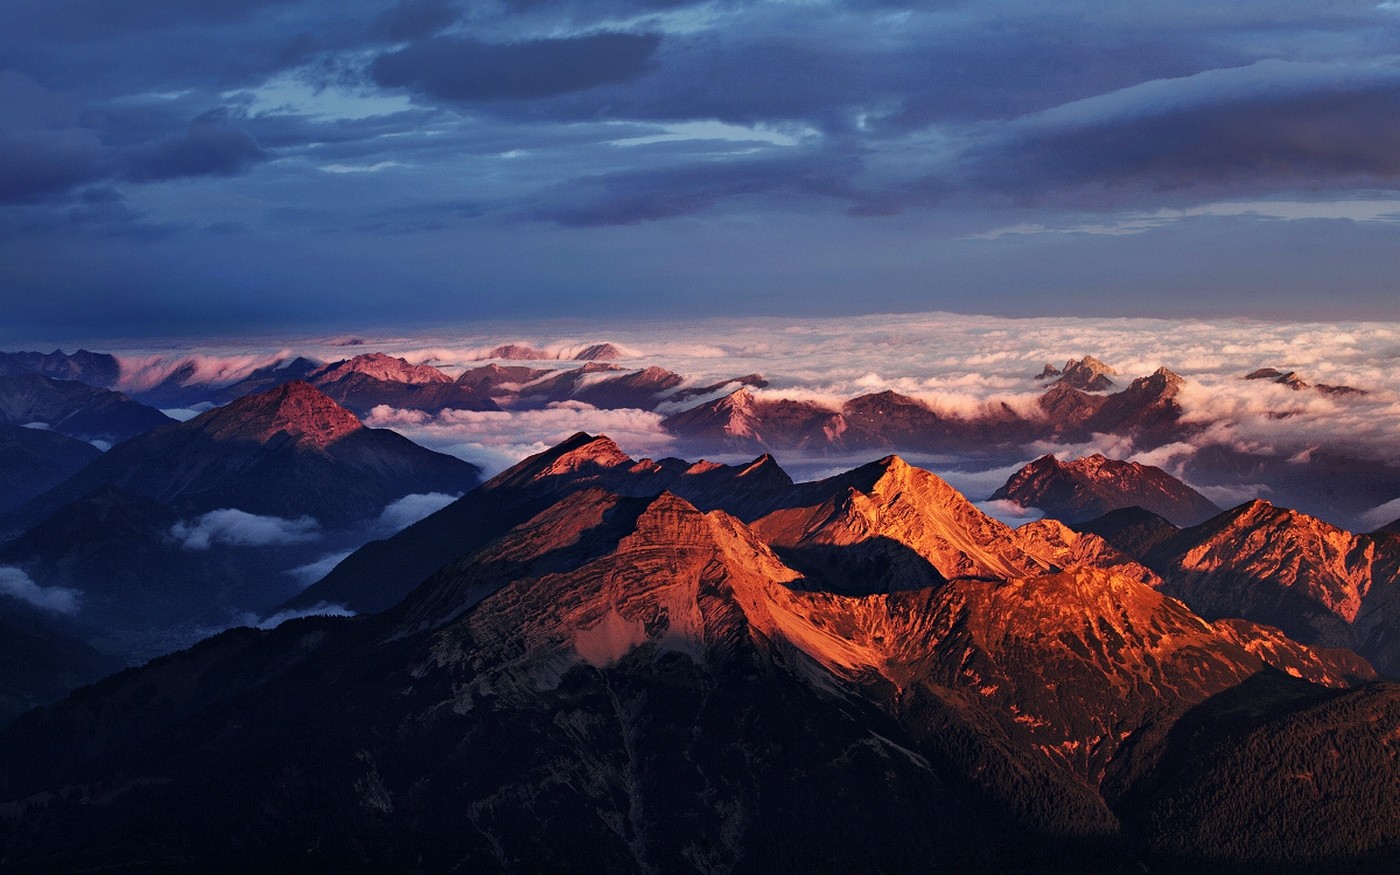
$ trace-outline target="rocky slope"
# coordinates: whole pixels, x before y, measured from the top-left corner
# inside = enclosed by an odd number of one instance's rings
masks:
[[[1113,388],[1115,384],[1110,377],[1119,374],[1114,368],[1091,356],[1085,356],[1081,359],[1067,361],[1063,368],[1057,371],[1048,364],[1037,379],[1046,379],[1054,375],[1053,384],[1062,384],[1079,390],[1091,392],[1102,392]]]
[[[11,510],[58,484],[101,455],[100,451],[90,443],[47,430],[0,424],[0,513]]]
[[[0,725],[4,725],[16,716],[32,708],[59,700],[77,687],[98,680],[123,666],[120,661],[100,653],[82,641],[54,629],[36,612],[15,612],[8,606],[0,606]]]
[[[1047,515],[1066,523],[1082,522],[1125,507],[1141,507],[1180,526],[1193,525],[1218,514],[1221,509],[1198,492],[1159,468],[1128,461],[1115,460],[1096,454],[1064,462],[1049,453],[1029,463],[1014,474],[991,496],[991,500],[1011,500],[1023,506],[1042,509]]]
[[[1076,531],[1055,519],[1043,519],[1020,526],[1014,533],[1014,540],[1018,548],[1028,555],[1038,559],[1052,569],[1061,569],[1077,566],[1086,566],[1105,569],[1153,588],[1159,588],[1163,582],[1157,574],[1093,533]]]
[[[1249,627],[1212,625],[1162,593],[1107,570],[1080,566],[1049,574],[953,579],[922,588],[873,587],[868,595],[835,594],[784,561],[756,530],[722,509],[706,512],[671,492],[628,497],[599,485],[605,473],[628,465],[603,443],[582,436],[501,478],[496,491],[577,475],[585,481],[448,564],[390,612],[357,620],[302,620],[269,632],[238,630],[104,682],[63,704],[28,715],[0,734],[0,798],[13,801],[0,825],[0,859],[15,871],[117,867],[219,871],[296,867],[360,871],[402,870],[755,872],[926,871],[929,859],[959,870],[1047,872],[1165,870],[1188,858],[1217,868],[1300,859],[1388,864],[1400,846],[1400,824],[1370,815],[1400,805],[1393,775],[1396,740],[1363,720],[1393,713],[1400,689],[1381,684],[1346,693],[1359,665],[1299,646],[1248,647]],[[1261,777],[1258,751],[1281,748],[1291,772],[1344,777],[1325,822],[1294,824],[1286,847],[1259,841],[1315,800],[1312,784]],[[857,477],[890,508],[903,506],[892,488],[919,490],[919,507],[941,488],[888,462]],[[1331,821],[1369,818],[1358,839],[1338,838]],[[1340,768],[1329,731],[1351,739]],[[1268,797],[1229,790],[1264,780]],[[894,511],[871,520],[897,528],[906,519]]]
[[[120,364],[114,356],[104,353],[96,353],[81,349],[69,355],[57,350],[46,354],[32,351],[8,353],[0,352],[0,376],[16,376],[35,374],[58,380],[76,381],[100,388],[113,388],[120,378]]]
[[[140,403],[119,392],[94,387],[75,381],[54,379],[36,374],[0,378],[0,424],[22,425],[41,423],[56,432],[84,440],[99,440],[115,443],[175,421],[159,411]]]
[[[340,523],[376,516],[390,501],[409,493],[468,489],[477,482],[477,469],[466,462],[425,449],[390,431],[365,428],[353,414],[304,382],[293,382],[205,413],[187,422],[167,425],[115,447],[68,480],[20,508],[22,517],[36,521],[104,485],[113,485],[133,495],[154,498],[182,515],[226,508],[293,518],[308,514],[323,522]]]
[[[573,491],[598,486],[629,496],[647,496],[670,490],[705,508],[727,507],[748,517],[767,507],[793,483],[770,456],[764,455],[745,465],[729,466],[706,462],[690,463],[677,459],[635,460],[624,454],[610,438],[579,433],[548,451],[522,461],[441,510],[388,539],[367,544],[288,604],[298,609],[321,603],[343,604],[359,612],[379,611],[394,605],[437,568],[476,549]]]
[[[469,385],[457,382],[438,369],[425,365],[412,365],[405,360],[378,353],[368,353],[344,361],[328,364],[306,375],[306,381],[346,408],[360,415],[367,415],[375,406],[384,405],[395,408],[438,412],[446,409],[469,410],[500,410],[493,401]]]
[[[1011,529],[982,513],[938,477],[892,456],[842,475],[794,488],[772,511],[752,523],[753,529],[792,565],[823,577],[825,588],[854,594],[928,587],[941,581],[957,579],[1005,579],[1041,573],[1047,566],[1018,548]]]
[[[1165,579],[1164,591],[1179,597],[1206,617],[1240,617],[1277,626],[1301,642],[1354,649],[1388,672],[1400,672],[1400,640],[1393,632],[1400,620],[1400,546],[1391,537],[1353,534],[1304,514],[1256,499],[1157,543],[1141,559]]]

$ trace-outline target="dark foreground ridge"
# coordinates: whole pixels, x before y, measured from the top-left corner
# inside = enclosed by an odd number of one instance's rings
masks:
[[[380,559],[432,545],[456,551],[388,611],[350,619],[298,619],[271,630],[238,629],[81,690],[65,702],[26,714],[0,733],[0,864],[5,871],[646,872],[1136,872],[1393,871],[1400,857],[1400,789],[1396,780],[1400,686],[1383,682],[1353,653],[1312,649],[1244,619],[1207,622],[1186,605],[1123,572],[1125,557],[1097,538],[1075,559],[986,517],[940,479],[892,457],[818,483],[793,485],[767,456],[743,467],[629,459],[606,439],[581,434],[501,475],[381,548]],[[484,534],[453,525],[494,525]]]

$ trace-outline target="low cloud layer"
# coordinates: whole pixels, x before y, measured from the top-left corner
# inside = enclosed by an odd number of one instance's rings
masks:
[[[1372,529],[1378,529],[1400,520],[1400,496],[1394,500],[1385,503],[1373,509],[1363,516],[1363,521]]]
[[[64,615],[75,615],[79,610],[81,594],[76,590],[63,587],[41,587],[30,578],[22,569],[11,566],[0,566],[0,595],[19,600],[42,611]]]
[[[365,422],[368,426],[392,429],[427,447],[459,456],[482,466],[484,474],[489,477],[531,454],[547,449],[579,431],[607,434],[630,452],[638,455],[663,456],[672,446],[672,437],[661,428],[662,416],[653,412],[637,410],[601,410],[584,403],[571,401],[554,404],[543,410],[487,412],[449,410],[438,415],[381,407],[375,408]]]
[[[397,532],[436,512],[459,498],[461,494],[431,493],[407,495],[389,504],[380,515],[378,522],[385,529],[391,532]]]
[[[291,519],[253,514],[235,508],[226,508],[208,512],[194,519],[181,521],[173,525],[168,534],[186,550],[207,550],[216,545],[236,547],[259,547],[293,545],[313,542],[321,538],[321,528],[316,520],[308,516]]]
[[[1320,447],[1386,459],[1400,439],[1400,323],[1084,318],[1021,319],[930,313],[831,319],[714,319],[664,327],[614,321],[581,331],[577,323],[555,332],[545,323],[525,332],[517,325],[491,333],[357,338],[358,349],[375,350],[458,373],[500,343],[514,342],[553,352],[580,348],[603,336],[627,350],[626,366],[658,365],[686,376],[691,386],[704,386],[749,373],[761,373],[771,384],[759,396],[803,398],[832,406],[857,395],[891,389],[920,399],[945,415],[970,416],[1004,403],[1024,415],[1035,415],[1035,400],[1045,385],[1032,379],[1047,362],[1061,367],[1067,359],[1091,354],[1118,369],[1118,387],[1165,365],[1188,379],[1180,398],[1188,421],[1211,425],[1209,431],[1192,441],[1143,452],[1121,437],[1103,436],[1080,446],[1047,444],[1029,449],[1075,456],[1096,452],[1178,470],[1203,442],[1219,443],[1287,459]],[[678,405],[660,411],[600,410],[576,401],[541,410],[431,413],[376,408],[366,424],[395,429],[424,445],[484,464],[489,475],[578,431],[609,434],[635,455],[665,456],[675,448],[659,422]],[[277,359],[300,354],[331,361],[346,356],[341,340],[282,341],[264,350],[230,342],[226,354],[131,350],[119,353],[124,375],[148,384],[196,362],[197,379],[220,383]],[[1298,372],[1308,383],[1355,387],[1366,394],[1332,395],[1242,377],[1262,366]]]
[[[355,616],[355,612],[340,604],[320,602],[313,607],[304,609],[291,609],[278,612],[258,621],[256,625],[263,629],[272,629],[287,621],[316,616],[341,617],[350,617]]]
[[[326,554],[312,562],[286,570],[285,574],[291,577],[303,588],[311,585],[324,577],[337,565],[351,554],[350,550]]]

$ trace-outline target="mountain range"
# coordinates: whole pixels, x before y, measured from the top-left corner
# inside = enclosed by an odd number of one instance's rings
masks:
[[[990,500],[1009,500],[1026,507],[1040,508],[1049,516],[1067,523],[1082,522],[1125,507],[1140,507],[1180,525],[1192,525],[1216,515],[1221,509],[1191,487],[1159,468],[1134,462],[1109,459],[1097,453],[1074,460],[1062,462],[1053,455],[1047,454],[1031,462],[1011,476],[1006,483],[990,496]]]
[[[478,468],[457,458],[429,451],[388,430],[365,428],[354,414],[305,382],[295,381],[208,411],[186,422],[167,424],[114,447],[66,481],[27,504],[20,512],[30,519],[39,519],[103,486],[113,485],[133,495],[150,497],[184,515],[234,507],[252,513],[292,516],[310,515],[324,522],[341,523],[374,516],[390,501],[407,494],[437,490],[460,491],[478,483]]]
[[[116,443],[173,421],[170,417],[119,392],[94,387],[72,380],[61,380],[35,374],[17,376],[0,376],[0,423],[20,426],[38,424],[59,433],[89,441],[95,440]]]
[[[865,456],[891,452],[952,458],[952,465],[979,471],[1022,464],[1046,453],[1084,453],[1086,444],[1122,458],[1156,453],[1173,474],[1216,497],[1262,496],[1347,527],[1360,526],[1373,509],[1400,495],[1400,464],[1384,454],[1338,441],[1322,441],[1300,453],[1226,438],[1234,424],[1181,407],[1185,380],[1166,367],[1135,379],[1093,356],[1074,358],[1025,378],[1025,389],[1041,392],[1030,404],[992,400],[971,406],[885,390],[832,402],[816,402],[773,386],[760,374],[698,380],[637,360],[611,343],[590,343],[546,351],[515,342],[439,367],[373,351],[327,363],[291,353],[230,382],[229,370],[195,357],[163,365],[93,353],[5,353],[0,372],[87,378],[97,388],[124,387],[136,400],[159,407],[197,411],[297,380],[308,381],[359,416],[371,416],[376,409],[405,410],[434,417],[450,410],[512,413],[566,405],[657,411],[677,453],[686,455],[796,453],[808,458]],[[1331,404],[1351,405],[1377,390],[1330,384],[1311,385],[1295,372],[1265,367],[1241,376],[1326,394]],[[1260,392],[1270,419],[1287,419],[1299,412],[1274,393]],[[1338,477],[1349,481],[1346,489],[1334,488]],[[152,384],[147,373],[165,375]]]
[[[90,443],[44,429],[0,424],[0,514],[19,506],[61,482],[101,455],[101,451]]]
[[[238,400],[184,422],[165,425],[131,439],[94,458],[58,484],[11,511],[4,520],[11,534],[0,542],[0,570],[21,576],[25,584],[0,601],[0,621],[23,599],[43,604],[46,593],[70,593],[63,610],[50,618],[57,631],[91,645],[121,665],[184,647],[215,630],[261,619],[300,588],[291,573],[328,555],[345,554],[383,531],[378,517],[395,501],[414,494],[466,492],[479,483],[479,469],[459,459],[429,451],[392,432],[364,427],[354,415],[305,382],[293,382]]]
[[[27,713],[0,732],[0,860],[11,871],[302,871],[919,872],[930,871],[1392,871],[1400,862],[1399,689],[1350,651],[1314,648],[1239,615],[1210,621],[1173,596],[1169,577],[1102,538],[1046,521],[1016,531],[985,515],[944,481],[893,456],[814,483],[793,483],[768,455],[739,466],[631,459],[608,439],[580,434],[494,478],[401,534],[352,555],[338,592],[389,602],[378,614],[294,620],[271,630],[235,629],[82,690],[65,702]],[[1286,523],[1252,507],[1155,540],[1151,556],[1178,555],[1185,541]],[[1285,575],[1294,549],[1274,527],[1255,541]],[[1143,511],[1119,510],[1108,534],[1152,529]],[[1329,579],[1297,584],[1331,606],[1351,605]],[[1335,543],[1343,566],[1356,548]]]

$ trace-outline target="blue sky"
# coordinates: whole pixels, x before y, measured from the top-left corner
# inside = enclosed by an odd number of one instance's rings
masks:
[[[0,291],[6,311],[0,341],[324,329],[566,317],[679,319],[722,314],[830,315],[941,310],[1003,314],[1400,318],[1396,275],[1400,213],[1400,4],[1389,2],[990,2],[583,0],[10,0],[0,6]]]

